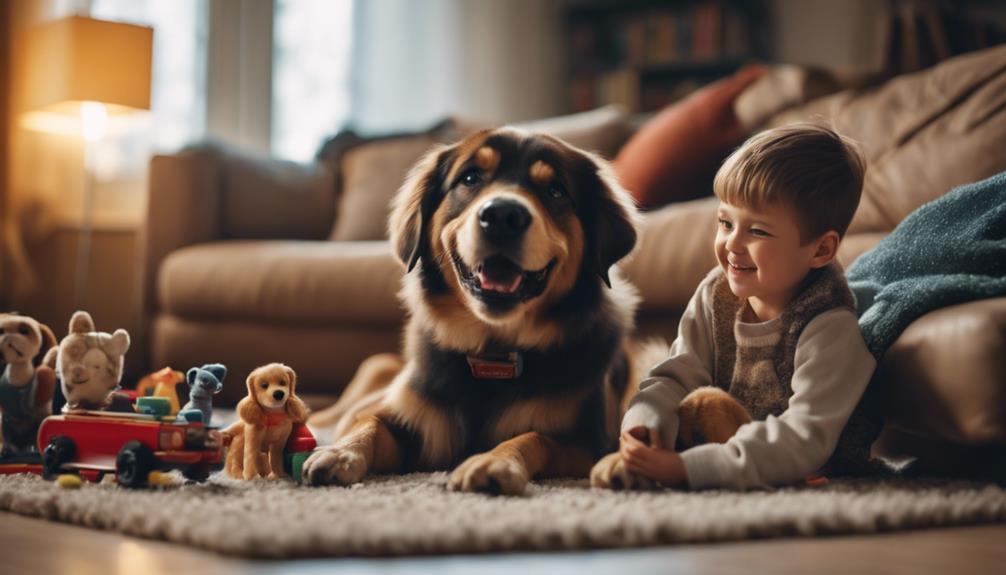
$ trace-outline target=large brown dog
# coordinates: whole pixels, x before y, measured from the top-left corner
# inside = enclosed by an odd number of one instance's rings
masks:
[[[596,458],[614,449],[628,382],[636,380],[626,349],[637,298],[633,289],[608,268],[631,251],[636,239],[634,207],[603,160],[548,136],[501,129],[476,133],[456,145],[435,149],[417,164],[395,200],[389,226],[393,247],[408,269],[401,294],[409,313],[403,357],[380,355],[365,362],[337,404],[311,418],[312,425],[337,426],[337,443],[318,450],[305,464],[304,475],[314,484],[352,484],[367,474],[456,467],[448,484],[454,490],[518,493],[536,476],[586,476]]]

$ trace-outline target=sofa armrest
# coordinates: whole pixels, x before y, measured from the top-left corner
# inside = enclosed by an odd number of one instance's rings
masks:
[[[253,156],[213,142],[191,147],[175,155],[156,156],[151,160],[147,217],[142,240],[143,294],[144,311],[149,312],[156,308],[156,276],[161,263],[168,254],[187,245],[226,239],[295,239],[318,240],[327,237],[335,219],[337,188],[335,175],[329,166],[321,163],[305,164]]]
[[[209,155],[187,152],[174,155],[160,155],[152,157],[150,165],[146,222],[141,231],[142,304],[145,315],[156,308],[156,276],[161,263],[167,255],[179,248],[198,243],[210,241],[220,238],[219,221],[220,198],[216,163]]]

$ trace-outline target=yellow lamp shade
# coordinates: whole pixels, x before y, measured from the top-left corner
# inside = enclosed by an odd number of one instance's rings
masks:
[[[42,111],[78,114],[82,102],[97,102],[107,105],[109,114],[150,109],[151,68],[153,28],[76,16],[41,24],[25,35],[24,87],[24,111]]]

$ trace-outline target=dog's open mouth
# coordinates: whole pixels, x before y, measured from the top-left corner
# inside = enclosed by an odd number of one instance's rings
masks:
[[[452,259],[462,285],[472,294],[489,304],[497,304],[510,305],[536,297],[542,293],[547,285],[550,274],[556,263],[556,259],[551,260],[548,265],[539,270],[525,270],[505,256],[498,255],[488,258],[473,268],[466,265],[457,254],[452,254]]]

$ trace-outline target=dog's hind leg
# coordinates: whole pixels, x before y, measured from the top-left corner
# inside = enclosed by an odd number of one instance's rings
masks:
[[[403,359],[397,354],[385,353],[372,356],[363,361],[336,403],[311,415],[308,422],[312,427],[328,427],[337,426],[344,433],[348,426],[362,410],[377,403],[382,395],[381,391],[387,388],[396,375],[401,372],[404,365]],[[342,436],[338,432],[335,437]]]
[[[239,479],[243,479],[243,463],[244,445],[243,428],[241,433],[233,435],[228,450],[225,463],[225,471],[228,476],[234,478]]]

